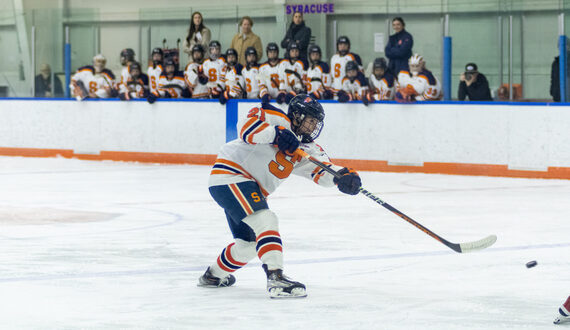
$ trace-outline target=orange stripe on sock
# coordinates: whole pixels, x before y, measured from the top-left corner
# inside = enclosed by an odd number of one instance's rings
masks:
[[[260,249],[257,251],[258,255],[259,259],[260,258],[266,253],[272,251],[278,251],[282,252],[282,247],[280,244],[276,243],[272,243],[265,245]]]

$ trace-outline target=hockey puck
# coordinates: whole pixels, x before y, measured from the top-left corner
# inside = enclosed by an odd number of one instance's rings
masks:
[[[529,268],[535,267],[537,265],[537,261],[531,261],[527,263],[526,262],[526,267]]]

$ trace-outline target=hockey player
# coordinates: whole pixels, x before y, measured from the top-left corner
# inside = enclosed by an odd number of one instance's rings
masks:
[[[555,319],[553,324],[570,323],[570,295],[565,302],[559,309],[559,314]]]
[[[189,97],[188,87],[184,79],[183,73],[180,71],[176,71],[176,64],[173,59],[168,58],[164,62],[164,73],[159,77],[157,92],[153,93],[150,93],[147,99],[150,104],[154,103],[157,98],[180,98]]]
[[[148,76],[142,72],[141,67],[139,63],[135,61],[130,63],[129,70],[129,77],[127,81],[119,86],[119,98],[122,100],[130,100],[136,98],[147,98],[149,94],[148,80]]]
[[[369,78],[369,92],[366,97],[367,97],[369,102],[384,100],[393,100],[395,92],[395,78],[388,68],[386,60],[383,58],[376,58],[373,63],[373,74]]]
[[[396,87],[397,91],[396,96],[396,100],[402,102],[421,101],[438,100],[442,97],[441,85],[438,79],[430,71],[426,69],[425,62],[422,56],[418,54],[413,54],[409,61],[410,72],[403,70],[398,74],[398,82]]]
[[[219,100],[221,104],[225,104],[230,98],[243,98],[243,95],[245,95],[245,82],[242,73],[243,66],[238,62],[238,55],[237,51],[233,48],[226,49],[226,54],[225,56],[227,65],[225,78],[226,88],[224,92],[220,95]]]
[[[331,99],[333,95],[331,88],[331,82],[330,69],[327,63],[321,61],[322,53],[320,47],[317,45],[311,45],[308,50],[309,62],[310,63],[307,72],[305,85],[308,93],[312,96],[318,99]]]
[[[355,100],[362,100],[366,106],[368,103],[368,99],[365,97],[368,91],[368,84],[367,80],[364,75],[359,69],[358,64],[354,61],[349,61],[346,65],[346,71],[341,90],[339,90],[337,94],[338,98],[338,101],[342,103]]]
[[[133,49],[128,48],[121,50],[120,57],[120,62],[122,66],[121,77],[121,78],[118,84],[119,86],[125,83],[126,83],[129,78],[129,67],[131,63],[135,61],[134,56],[135,58],[135,53]]]
[[[93,65],[79,68],[77,72],[72,76],[71,81],[70,88],[72,92],[72,96],[77,98],[80,101],[86,98],[106,98],[116,96],[115,87],[115,76],[111,71],[105,68],[106,63],[106,59],[103,55],[99,54],[93,57]]]
[[[276,99],[279,93],[279,88],[280,84],[279,79],[279,63],[282,61],[279,57],[279,48],[277,44],[271,41],[266,48],[266,52],[268,60],[259,67],[260,87],[260,96],[263,103],[268,103],[272,99]]]
[[[279,76],[280,82],[279,89],[279,93],[276,100],[278,104],[286,103],[288,104],[295,95],[305,92],[304,82],[306,81],[306,70],[307,66],[306,62],[299,57],[300,51],[300,45],[296,42],[290,42],[287,48],[287,58],[280,61],[279,68]]]
[[[342,36],[337,39],[336,45],[337,49],[337,53],[331,57],[330,66],[331,64],[332,85],[332,89],[335,95],[342,87],[342,82],[346,71],[345,66],[350,61],[354,61],[358,64],[358,68],[362,71],[362,62],[360,56],[351,52],[350,51],[350,42],[349,38],[345,36]]]
[[[148,67],[147,72],[149,79],[149,89],[151,93],[157,92],[158,85],[158,81],[163,70],[162,64],[163,60],[163,52],[161,48],[154,48],[151,53],[151,62]]]
[[[193,98],[209,98],[209,93],[207,85],[208,81],[208,77],[204,74],[202,66],[204,59],[205,50],[201,44],[195,44],[192,49],[192,60],[186,67],[184,73],[184,77]]]
[[[332,186],[336,184],[341,192],[352,195],[358,194],[362,182],[355,171],[331,164],[328,157],[321,147],[314,142],[321,132],[325,115],[322,106],[312,97],[305,94],[299,94],[290,103],[286,114],[279,109],[268,104],[252,108],[246,118],[241,119],[238,125],[239,138],[223,145],[212,169],[209,181],[209,191],[216,202],[224,209],[230,229],[235,240],[224,248],[216,260],[199,279],[199,286],[214,287],[225,287],[233,285],[236,280],[232,273],[244,266],[256,256],[261,260],[263,268],[267,276],[267,290],[271,298],[306,297],[306,289],[304,285],[283,275],[283,248],[280,236],[277,216],[269,208],[265,198],[271,193],[291,174],[302,176],[323,186]],[[297,147],[327,164],[343,175],[338,179],[295,153]]]
[[[213,98],[218,99],[221,94],[225,89],[225,81],[226,67],[227,67],[225,59],[221,55],[221,44],[215,40],[210,42],[209,47],[209,58],[205,60],[202,65],[204,74],[208,77],[207,87],[208,87],[210,97]]]
[[[245,81],[246,98],[251,99],[256,99],[260,98],[259,92],[260,92],[259,72],[258,57],[256,49],[253,47],[248,47],[245,52],[246,62],[246,67],[242,71],[242,75]]]

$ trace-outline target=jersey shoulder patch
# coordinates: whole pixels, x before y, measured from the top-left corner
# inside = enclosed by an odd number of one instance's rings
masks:
[[[103,69],[102,72],[103,73],[107,74],[111,79],[115,79],[115,76],[111,70],[107,69]]]
[[[390,88],[394,86],[395,77],[389,72],[388,72],[384,75],[383,80],[385,80],[388,87]]]
[[[431,71],[427,70],[424,69],[423,71],[419,73],[420,76],[424,75],[427,79],[429,84],[431,85],[435,85],[436,83],[435,77],[433,75]]]
[[[321,61],[318,65],[321,69],[323,73],[327,74],[330,73],[330,69],[329,65],[325,62]]]
[[[79,72],[86,71],[90,71],[94,74],[95,71],[93,66],[89,65],[81,67],[76,71]]]

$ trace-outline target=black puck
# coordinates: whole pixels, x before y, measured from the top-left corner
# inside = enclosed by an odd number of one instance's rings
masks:
[[[537,261],[533,261],[535,260],[531,261],[527,263],[526,262],[526,267],[529,268],[535,267],[537,265]]]

